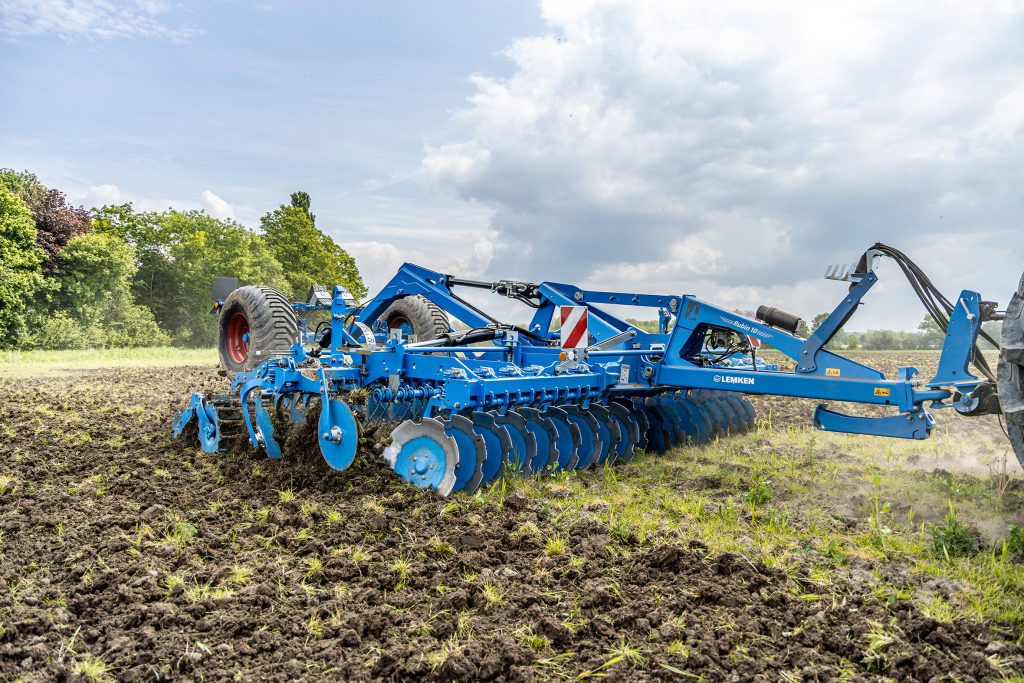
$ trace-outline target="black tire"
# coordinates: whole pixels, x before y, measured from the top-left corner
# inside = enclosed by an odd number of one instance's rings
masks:
[[[1008,436],[1012,447],[1022,467],[1024,467],[1024,276],[1022,276],[1016,293],[1012,295],[1002,326],[1000,359],[998,363],[998,394]]]
[[[222,367],[234,372],[250,370],[274,355],[286,352],[298,339],[298,322],[296,314],[287,298],[280,291],[264,286],[245,286],[235,290],[228,295],[221,310],[219,320],[218,348]],[[247,344],[240,341],[243,328],[247,335]]]
[[[441,308],[421,295],[410,295],[394,301],[380,317],[386,322],[388,330],[397,329],[404,321],[412,330],[412,334],[416,336],[416,341],[428,341],[436,339],[450,331],[448,317]]]

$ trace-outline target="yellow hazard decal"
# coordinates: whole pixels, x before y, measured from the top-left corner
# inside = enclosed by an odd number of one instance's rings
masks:
[[[876,387],[874,390],[874,396],[887,397],[891,395],[891,391],[889,388]]]
[[[839,377],[841,373],[839,368],[826,368],[825,374],[829,377]]]

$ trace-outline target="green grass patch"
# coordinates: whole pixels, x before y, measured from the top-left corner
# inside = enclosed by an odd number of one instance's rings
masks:
[[[147,348],[128,348],[49,351],[44,350],[0,352],[0,375],[24,375],[87,369],[117,367],[167,367],[189,365],[212,365],[218,363],[217,349],[187,349],[167,347]]]
[[[652,543],[700,541],[707,556],[729,551],[782,570],[792,578],[791,592],[800,599],[842,601],[845,581],[835,579],[859,559],[876,565],[890,562],[910,570],[915,579],[908,585],[877,584],[872,591],[879,602],[893,609],[908,601],[936,619],[992,619],[1024,628],[1024,566],[1012,560],[1024,540],[1024,533],[1018,530],[1024,509],[1016,494],[1001,496],[985,477],[955,472],[933,473],[914,462],[927,454],[925,443],[828,434],[801,427],[771,427],[767,422],[761,430],[703,447],[683,447],[662,455],[641,454],[629,465],[616,467],[614,478],[602,470],[578,472],[571,477],[505,480],[504,496],[517,491],[539,502],[544,519],[557,519],[562,527],[571,528],[573,518],[596,515],[606,524],[612,553],[626,555]],[[948,599],[922,587],[934,577],[948,580],[959,589]],[[951,450],[969,446],[958,441],[968,436],[944,435],[940,447]],[[545,539],[545,553],[553,557],[566,552],[556,538]],[[989,531],[987,540],[974,530],[974,525]],[[518,533],[533,534],[525,525]]]

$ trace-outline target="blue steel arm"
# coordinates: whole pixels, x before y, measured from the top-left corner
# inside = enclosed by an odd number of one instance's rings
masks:
[[[610,304],[641,307],[650,307],[659,309],[659,317],[665,317],[660,313],[667,308],[673,310],[677,309],[679,297],[664,295],[657,295],[620,292],[606,292],[583,290],[572,285],[546,282],[538,286],[543,301],[547,301],[556,306],[568,305],[575,306],[585,305],[589,308],[588,323],[588,330],[597,343],[629,329],[635,329],[638,333],[637,337],[629,342],[630,346],[639,345],[646,346],[648,342],[657,340],[652,335],[622,320],[601,308],[597,304]]]
[[[694,352],[703,339],[703,334],[709,325],[731,329],[741,334],[752,336],[773,347],[797,363],[803,356],[805,340],[752,319],[737,314],[689,296],[683,296],[682,311],[671,334],[665,357],[674,361]],[[882,379],[885,375],[879,371],[820,348],[816,355],[820,365],[815,370],[804,373],[815,376],[820,375],[867,379]]]
[[[798,361],[797,371],[803,373],[811,373],[817,370],[822,347],[830,341],[856,311],[863,297],[877,281],[877,276],[870,270],[861,277],[860,281],[855,283],[850,289],[848,294],[822,324],[803,343],[798,357],[793,359]]]
[[[968,369],[968,364],[973,360],[978,336],[981,330],[980,294],[969,290],[962,290],[950,318],[936,375],[928,384],[929,387],[956,386],[962,393],[969,394],[981,383]]]
[[[371,326],[396,299],[411,295],[422,295],[461,321],[472,327],[485,327],[491,324],[489,320],[453,297],[447,286],[447,277],[440,273],[406,262],[391,280],[363,309],[357,317],[358,321]]]

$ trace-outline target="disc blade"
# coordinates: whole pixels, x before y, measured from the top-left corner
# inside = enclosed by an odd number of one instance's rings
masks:
[[[537,442],[535,436],[527,427],[525,420],[512,410],[503,415],[495,415],[495,422],[507,428],[512,443],[512,447],[508,461],[504,465],[504,469],[517,477],[529,473],[525,466],[537,456]]]
[[[446,434],[442,422],[428,417],[418,422],[410,421],[403,422],[392,433],[392,442],[383,453],[385,460],[398,475],[420,488],[434,488],[442,497],[450,494],[455,484],[455,470],[458,458],[458,450],[455,440]]]
[[[666,426],[671,428],[671,436],[673,443],[673,447],[680,447],[696,441],[695,436],[697,436],[696,427],[688,415],[678,404],[674,395],[670,394],[662,394],[656,398],[656,404],[660,410]]]
[[[481,484],[489,483],[503,474],[504,465],[508,462],[512,449],[512,442],[507,428],[496,423],[493,415],[485,412],[473,412],[470,417],[473,423],[473,430],[483,438],[485,446],[485,458],[481,468],[482,473]]]
[[[632,419],[636,421],[639,435],[636,446],[638,450],[646,452],[649,448],[649,439],[648,437],[650,426],[646,411],[642,410],[635,402],[622,402],[622,405],[632,414]]]
[[[637,399],[634,403],[634,408],[639,415],[643,415],[647,421],[646,440],[646,450],[656,453],[664,453],[668,448],[663,426],[661,423],[661,417],[651,408],[647,404],[645,399]]]
[[[328,465],[337,470],[344,470],[352,464],[358,449],[359,430],[356,418],[347,404],[339,399],[333,398],[322,405],[318,425],[319,443],[321,452]]]
[[[620,430],[621,438],[616,447],[616,462],[620,461],[625,462],[631,461],[635,455],[636,445],[639,439],[639,425],[633,417],[632,412],[620,404],[611,401],[606,407],[612,419],[617,422]]]
[[[575,405],[565,405],[560,407],[570,422],[578,427],[581,441],[577,456],[576,469],[588,467],[593,462],[603,446],[600,436],[600,431],[598,422],[594,416]]]
[[[618,453],[618,449],[623,437],[618,421],[613,419],[607,408],[599,404],[591,404],[589,410],[603,427],[601,435],[605,445],[597,461],[598,464],[608,463],[613,465]]]
[[[557,433],[554,425],[539,410],[532,408],[521,408],[514,411],[521,415],[526,422],[527,428],[534,434],[537,444],[537,451],[535,457],[528,462],[526,468],[532,474],[539,474],[551,471],[552,467],[557,466],[559,454],[557,448]]]
[[[579,426],[569,421],[568,416],[561,408],[551,407],[543,412],[543,416],[549,420],[555,427],[558,436],[556,447],[558,454],[558,459],[554,469],[558,471],[570,471],[576,468],[578,461],[578,454],[582,441]]]
[[[1024,468],[1024,275],[1022,275],[1017,291],[1011,296],[1001,328],[1001,352],[997,367],[997,389],[1000,405],[1006,424],[1007,435],[1016,456]]]
[[[735,395],[732,398],[736,405],[738,410],[743,417],[746,426],[746,430],[749,431],[756,429],[756,412],[754,406],[745,396]]]
[[[723,395],[716,392],[716,394],[708,397],[707,401],[714,404],[721,412],[725,420],[727,431],[731,434],[739,434],[742,430],[741,420],[727,394]]]
[[[483,438],[474,431],[472,422],[469,418],[462,415],[454,415],[442,422],[445,428],[446,434],[455,439],[458,452],[458,463],[455,469],[455,476],[456,480],[452,490],[472,493],[479,487],[482,477],[482,465],[486,456]]]
[[[709,443],[718,431],[712,416],[701,403],[695,401],[685,392],[677,392],[671,396],[676,407],[684,417],[684,423],[689,431],[691,443],[698,444],[704,444]]]

